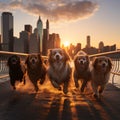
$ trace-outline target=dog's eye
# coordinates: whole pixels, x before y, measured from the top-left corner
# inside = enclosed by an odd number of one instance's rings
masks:
[[[103,60],[107,63],[109,61],[107,60]]]
[[[99,63],[103,62],[101,61],[103,60],[99,60]]]
[[[58,52],[62,55],[63,54],[62,51]]]
[[[36,55],[35,58],[36,59],[37,59]]]
[[[86,60],[84,57],[83,60]]]
[[[58,52],[54,51],[53,54],[54,55]]]

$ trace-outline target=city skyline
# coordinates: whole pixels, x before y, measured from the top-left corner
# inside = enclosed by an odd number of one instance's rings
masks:
[[[119,47],[120,49],[120,37],[119,33],[120,29],[119,23],[120,19],[119,11],[120,9],[119,4],[120,6],[120,1],[118,0],[113,0],[115,1],[109,0],[90,0],[86,1],[76,0],[70,0],[66,0],[66,2],[62,0],[58,1],[54,0],[53,1],[47,0],[46,3],[42,0],[35,0],[33,5],[32,0],[29,0],[29,2],[25,0],[4,0],[0,0],[0,7],[1,5],[0,14],[4,11],[9,11],[13,13],[14,19],[14,36],[20,37],[19,36],[19,32],[20,32],[24,29],[24,25],[26,24],[30,24],[35,28],[38,17],[40,15],[42,20],[44,21],[49,18],[50,24],[50,33],[59,33],[61,40],[62,44],[65,41],[69,41],[69,43],[75,44],[80,43],[82,44],[82,48],[84,48],[86,44],[86,36],[89,35],[91,36],[91,45],[96,47],[98,48],[99,41],[103,41],[105,45],[111,45],[116,44],[118,49]],[[48,13],[47,11],[47,7],[46,7],[49,3],[49,9],[51,6],[51,11],[50,9]],[[31,10],[29,9],[31,8],[27,8],[27,5],[32,5]],[[71,8],[67,9],[67,5],[72,6],[72,11]],[[34,8],[34,5],[38,5],[38,7]],[[64,12],[60,9],[63,8]],[[75,11],[77,7],[78,11]],[[78,3],[80,7],[77,6]],[[44,9],[41,8],[44,6]],[[89,9],[89,11],[85,10]],[[36,8],[41,7],[38,9]],[[84,7],[87,6],[87,8]],[[80,9],[83,8],[82,10]],[[37,12],[34,11],[36,10]],[[71,10],[71,15],[70,13]],[[1,34],[1,29],[0,32]]]

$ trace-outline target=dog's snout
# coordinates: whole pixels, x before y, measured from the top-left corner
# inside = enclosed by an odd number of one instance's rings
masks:
[[[12,62],[16,62],[15,58],[14,60],[13,58]]]
[[[82,64],[85,62],[81,61],[79,62]]]
[[[104,63],[103,62],[102,67],[105,67],[107,65]]]
[[[59,55],[56,55],[56,59],[59,60],[60,56],[59,58]]]
[[[35,62],[35,60],[33,58],[32,61],[33,65]]]
[[[16,64],[17,60],[16,59],[12,59],[12,64]]]

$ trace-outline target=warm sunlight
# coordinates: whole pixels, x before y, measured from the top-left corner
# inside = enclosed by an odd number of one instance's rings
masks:
[[[68,47],[70,43],[67,41],[66,41],[63,43],[64,47]]]

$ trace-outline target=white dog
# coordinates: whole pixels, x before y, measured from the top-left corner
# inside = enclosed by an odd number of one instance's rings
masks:
[[[58,48],[54,49],[51,49],[50,48],[48,57],[49,65],[48,72],[48,76],[53,86],[59,90],[61,90],[61,86],[59,85],[63,84],[63,91],[66,95],[68,91],[69,80],[70,82],[71,74],[72,70],[69,63],[70,59],[69,56],[64,49]]]

